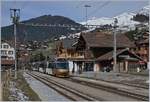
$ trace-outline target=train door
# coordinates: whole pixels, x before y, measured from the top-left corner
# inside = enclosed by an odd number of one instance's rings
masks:
[[[49,62],[47,68],[46,69],[46,73],[49,74],[53,74],[52,71],[53,67],[53,63],[51,62]]]

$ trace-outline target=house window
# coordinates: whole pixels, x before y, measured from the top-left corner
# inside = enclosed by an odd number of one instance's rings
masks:
[[[9,48],[9,46],[7,45],[3,45],[3,48]]]
[[[1,54],[7,54],[7,51],[5,50],[1,50]]]
[[[1,59],[6,59],[8,57],[6,56],[1,56]]]
[[[13,53],[13,51],[8,51],[8,54],[12,55]]]
[[[9,60],[13,60],[13,57],[8,57]]]

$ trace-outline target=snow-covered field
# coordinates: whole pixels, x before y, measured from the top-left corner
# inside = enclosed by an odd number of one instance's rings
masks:
[[[142,14],[148,16],[150,11],[150,5],[148,5],[144,7],[139,11],[137,12],[140,14]]]
[[[97,17],[92,17],[92,19],[87,20],[87,24],[90,25],[107,25],[105,24],[113,25],[114,21],[114,18],[117,18],[118,22],[117,24],[119,27],[123,27],[128,26],[128,28],[132,28],[136,25],[141,23],[133,20],[133,16],[135,16],[137,14],[142,14],[147,16],[149,15],[149,11],[150,7],[149,5],[147,6],[146,6],[142,8],[138,11],[134,13],[130,12],[125,12],[120,14],[116,16],[111,18],[107,17],[95,18]],[[84,22],[81,22],[79,23],[85,25],[86,24],[85,20]]]
[[[59,94],[59,93],[52,89],[47,86],[34,78],[29,75],[25,73],[23,74],[26,80],[29,84],[32,89],[36,92],[42,101],[68,101],[70,100],[65,97]]]
[[[9,100],[12,101],[14,100],[19,101],[28,101],[29,99],[20,89],[16,88],[16,83],[12,81],[10,83],[10,90],[9,88],[10,92]]]
[[[105,25],[109,24],[110,25],[114,25],[114,18],[117,18],[118,22],[117,24],[119,27],[123,27],[127,26],[128,28],[132,28],[136,25],[140,23],[132,20],[133,18],[133,16],[137,15],[133,13],[129,13],[125,12],[126,13],[123,13],[119,15],[112,18],[104,17],[99,18],[95,19],[88,20],[87,23],[89,25]],[[82,22],[80,23],[84,25],[86,23],[87,22]]]

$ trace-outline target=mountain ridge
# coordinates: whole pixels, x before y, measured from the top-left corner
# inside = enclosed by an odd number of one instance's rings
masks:
[[[48,24],[46,25],[52,24],[50,25],[59,24],[64,24],[73,26],[77,26],[74,30],[70,28],[66,27],[56,27],[40,26],[35,26],[29,25],[31,26],[22,25],[22,24],[17,25],[17,32],[19,41],[32,40],[40,40],[38,41],[44,40],[58,38],[62,35],[67,35],[74,32],[76,33],[82,31],[82,29],[86,29],[83,27],[81,27],[81,24],[77,23],[69,18],[63,16],[53,15],[55,16],[49,15],[42,15],[44,16],[40,16],[35,18],[28,19],[30,20],[21,21],[21,23],[26,24],[44,24],[42,25]],[[8,40],[12,40],[13,38],[13,25],[8,25],[10,26],[1,27],[1,29],[2,39]]]
[[[149,5],[147,6],[145,6],[137,12],[135,13],[129,12],[125,12],[113,17],[102,17],[98,18],[92,17],[95,19],[87,20],[87,24],[92,25],[105,25],[110,24],[108,25],[113,25],[114,21],[114,18],[117,18],[118,20],[118,26],[123,27],[123,26],[127,26],[132,27],[137,24],[140,24],[140,22],[132,20],[134,19],[132,18],[138,14],[148,15],[149,13],[149,7],[150,9]],[[80,24],[86,24],[86,22],[80,22]]]

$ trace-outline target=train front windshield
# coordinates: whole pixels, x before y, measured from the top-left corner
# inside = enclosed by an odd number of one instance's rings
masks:
[[[56,62],[56,68],[65,69],[69,69],[69,66],[67,62]]]

